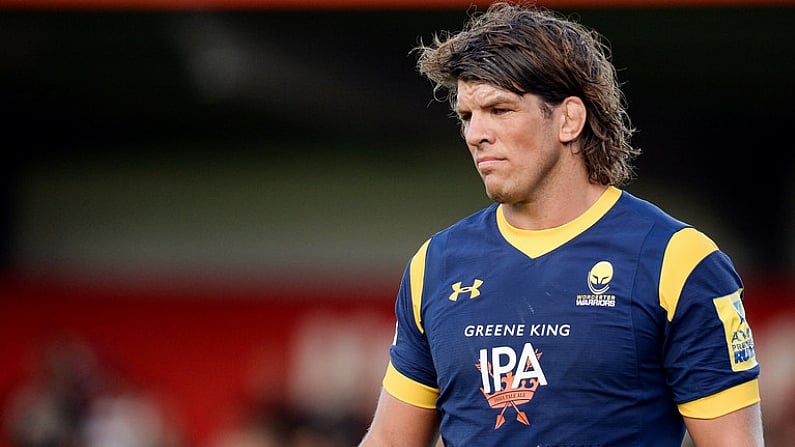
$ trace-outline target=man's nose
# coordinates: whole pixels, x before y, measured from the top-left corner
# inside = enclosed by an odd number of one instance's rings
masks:
[[[484,118],[473,114],[470,118],[463,130],[464,132],[464,138],[466,143],[471,146],[478,146],[486,142],[491,142],[492,140],[491,132]]]

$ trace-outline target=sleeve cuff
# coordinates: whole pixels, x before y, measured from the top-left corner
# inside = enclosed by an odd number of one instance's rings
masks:
[[[436,400],[439,394],[439,389],[424,385],[409,378],[400,373],[390,362],[387,369],[383,382],[383,387],[389,394],[398,399],[405,402],[418,407],[432,409],[436,409]]]
[[[677,405],[682,416],[699,419],[713,419],[760,402],[760,396],[758,379],[754,379],[712,395],[692,401]]]

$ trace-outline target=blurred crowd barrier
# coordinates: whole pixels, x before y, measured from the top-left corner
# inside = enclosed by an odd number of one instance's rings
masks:
[[[0,282],[0,353],[3,363],[0,374],[1,447],[334,447],[355,445],[365,431],[375,405],[394,330],[393,306],[396,284],[364,289],[336,284],[310,288],[264,285],[242,288],[216,287],[100,286],[69,281],[50,281],[3,278]],[[795,288],[789,279],[746,283],[746,314],[754,329],[757,355],[763,366],[762,392],[767,447],[790,447],[795,439],[795,331]]]

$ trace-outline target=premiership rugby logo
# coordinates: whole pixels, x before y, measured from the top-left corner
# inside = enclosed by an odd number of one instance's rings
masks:
[[[758,364],[755,355],[754,342],[750,326],[747,321],[739,290],[727,296],[712,299],[718,315],[723,324],[729,357],[733,371],[744,371],[754,367]]]
[[[613,265],[607,261],[599,261],[588,271],[587,284],[591,294],[576,295],[576,306],[615,307],[615,295],[605,293],[610,289],[610,284],[613,279],[614,271]]]

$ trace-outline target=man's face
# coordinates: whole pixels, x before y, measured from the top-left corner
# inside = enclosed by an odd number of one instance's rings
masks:
[[[559,109],[553,105],[542,108],[544,104],[538,96],[530,94],[519,95],[489,84],[459,81],[456,111],[461,121],[463,135],[477,169],[484,182],[487,195],[494,201],[509,204],[528,203],[534,201],[561,180],[559,172],[563,145],[559,137],[561,114]]]

